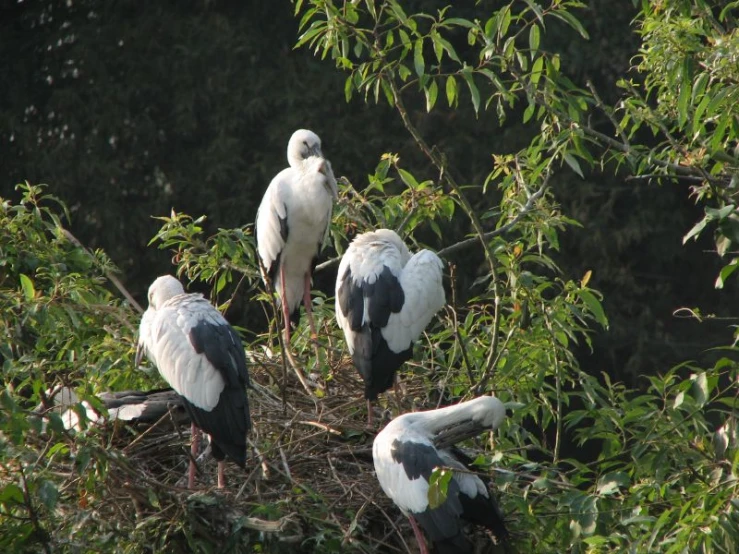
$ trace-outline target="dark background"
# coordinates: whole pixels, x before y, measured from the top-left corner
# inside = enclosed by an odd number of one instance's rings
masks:
[[[161,225],[151,216],[168,215],[171,208],[196,216],[207,214],[210,230],[253,223],[259,201],[272,176],[286,166],[285,151],[289,135],[300,126],[317,131],[336,172],[362,188],[383,152],[399,152],[404,166],[420,178],[434,178],[395,114],[386,104],[365,105],[359,97],[345,103],[343,74],[305,49],[293,50],[299,31],[289,2],[233,1],[108,2],[75,0],[71,2],[0,1],[0,196],[17,200],[13,185],[24,180],[49,184],[49,191],[68,203],[72,213],[71,229],[86,246],[105,249],[120,269],[123,282],[141,302],[153,277],[171,271],[169,253],[146,245]],[[608,169],[587,174],[585,180],[563,170],[552,185],[565,214],[581,222],[582,228],[571,227],[561,238],[561,250],[554,255],[566,278],[578,278],[593,269],[591,285],[603,292],[611,330],[594,335],[594,353],[583,347],[578,355],[584,368],[638,384],[637,376],[664,370],[687,359],[711,356],[706,349],[732,341],[726,321],[710,319],[702,324],[672,315],[679,306],[699,307],[703,313],[726,318],[737,301],[737,287],[732,283],[720,294],[712,286],[722,261],[713,253],[710,237],[682,246],[682,236],[702,215],[683,183],[651,184]],[[630,23],[636,14],[630,2],[594,1],[579,15],[591,37],[587,44],[571,33],[549,28],[545,46],[562,53],[562,66],[578,84],[591,79],[607,103],[617,99],[616,79],[627,75],[639,43]],[[510,152],[526,145],[533,131],[511,116],[501,129],[490,113],[477,119],[469,106],[451,112],[441,107],[427,116],[421,99],[408,105],[427,141],[443,149],[464,182],[481,184],[492,168],[490,152]],[[229,318],[249,328],[254,316],[244,298],[229,312]],[[470,252],[460,259],[470,282],[479,267],[478,253]],[[445,245],[457,241],[468,228],[462,219],[445,233]],[[470,18],[495,6],[493,1],[474,8],[471,2],[464,15]],[[319,284],[331,294],[331,275],[319,278]],[[433,11],[432,3],[409,2]]]

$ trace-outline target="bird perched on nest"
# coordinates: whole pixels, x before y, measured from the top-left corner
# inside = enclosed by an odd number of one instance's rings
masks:
[[[256,237],[259,255],[265,272],[264,279],[271,282],[278,295],[283,313],[285,344],[290,345],[290,320],[297,324],[301,298],[305,307],[313,339],[317,337],[311,307],[311,274],[314,260],[327,237],[334,201],[338,197],[337,186],[330,162],[324,158],[319,137],[310,130],[301,129],[294,132],[288,143],[287,156],[290,167],[284,169],[273,178],[266,191],[259,207],[256,220]]]
[[[180,282],[169,274],[156,279],[148,290],[149,306],[141,319],[136,366],[144,353],[157,367],[162,376],[183,399],[185,407],[192,420],[192,455],[187,486],[193,488],[196,468],[194,461],[198,450],[199,428],[210,435],[213,455],[218,462],[218,488],[225,487],[224,468],[226,455],[243,468],[246,461],[246,435],[251,427],[249,405],[245,387],[250,386],[244,349],[239,337],[221,314],[200,294],[186,294]]]
[[[436,254],[428,250],[422,250],[412,256],[404,243],[395,232],[386,228],[356,236],[341,259],[336,282],[336,319],[344,333],[349,351],[358,370],[364,381],[368,412],[368,426],[372,425],[371,401],[376,400],[379,394],[393,386],[397,369],[412,356],[412,345],[420,336],[436,312],[445,305],[445,295],[442,283],[443,264]]]
[[[470,472],[460,451],[450,448],[454,443],[478,434],[486,429],[497,429],[505,418],[505,408],[499,400],[491,396],[483,396],[460,404],[430,411],[404,414],[394,419],[376,436],[373,446],[374,467],[382,489],[409,518],[422,554],[429,553],[419,526],[424,529],[438,554],[464,554],[473,552],[473,545],[464,532],[464,523],[473,523],[489,529],[498,541],[506,540],[508,535],[502,515],[485,482],[475,473]],[[445,500],[433,509],[429,504],[429,479],[435,468],[445,468],[453,472],[447,487]]]

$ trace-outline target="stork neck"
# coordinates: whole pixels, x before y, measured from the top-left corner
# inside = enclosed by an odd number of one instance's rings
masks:
[[[476,402],[473,400],[464,403],[426,412],[421,412],[416,422],[423,425],[425,429],[433,434],[445,428],[470,420],[474,416]]]

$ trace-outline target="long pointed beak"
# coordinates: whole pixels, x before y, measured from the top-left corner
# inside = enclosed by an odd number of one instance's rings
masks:
[[[142,361],[144,356],[145,350],[144,346],[140,343],[137,346],[135,357],[135,369],[138,369]]]
[[[332,197],[334,199],[338,199],[338,192],[337,183],[333,173],[332,166],[328,160],[324,159],[324,160],[319,169],[319,172],[323,174],[326,178],[324,185],[327,191]]]
[[[320,146],[316,145],[309,149],[311,155],[322,158],[324,157],[321,150]]]
[[[437,434],[434,441],[435,445],[440,449],[447,448],[461,441],[478,435],[486,430],[490,430],[490,427],[485,427],[478,422],[471,420],[440,430]]]

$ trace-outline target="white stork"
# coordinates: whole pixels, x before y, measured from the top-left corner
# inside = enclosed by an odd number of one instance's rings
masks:
[[[445,305],[445,295],[442,283],[443,264],[436,254],[428,250],[422,250],[412,256],[404,243],[395,232],[386,228],[356,236],[341,259],[336,282],[336,319],[344,334],[355,364],[364,381],[368,412],[368,425],[372,426],[371,401],[394,384],[396,370],[412,356],[412,345],[420,336],[436,312]]]
[[[277,293],[282,307],[286,346],[290,343],[290,320],[297,324],[301,298],[305,306],[313,339],[317,336],[312,316],[310,292],[313,261],[322,245],[326,241],[334,202],[338,195],[337,186],[330,162],[323,157],[320,138],[312,131],[301,129],[294,132],[288,143],[287,156],[290,167],[284,169],[273,178],[266,191],[257,213],[256,224],[256,236],[259,256],[267,275]]]
[[[484,396],[460,404],[426,412],[407,413],[394,419],[376,436],[373,446],[374,465],[377,477],[383,490],[410,520],[422,554],[429,554],[418,524],[423,528],[439,554],[473,553],[473,546],[464,533],[464,523],[473,523],[491,530],[498,542],[506,540],[508,535],[502,515],[485,482],[465,466],[470,461],[458,451],[447,446],[488,429],[496,429],[505,418],[505,407],[496,397]],[[430,477],[435,467],[456,470],[448,484],[446,500],[435,508],[430,509],[428,494]]]
[[[245,353],[240,338],[222,315],[200,294],[185,294],[181,283],[169,274],[156,279],[148,290],[149,306],[142,318],[139,333],[139,349],[137,353],[137,367],[144,352],[157,367],[160,373],[175,391],[183,397],[185,407],[192,421],[192,458],[190,462],[188,486],[193,487],[196,470],[194,460],[198,450],[199,428],[210,435],[213,455],[218,461],[218,488],[225,486],[224,470],[226,455],[243,468],[246,461],[246,435],[251,426],[248,399],[245,389],[249,384]]]

